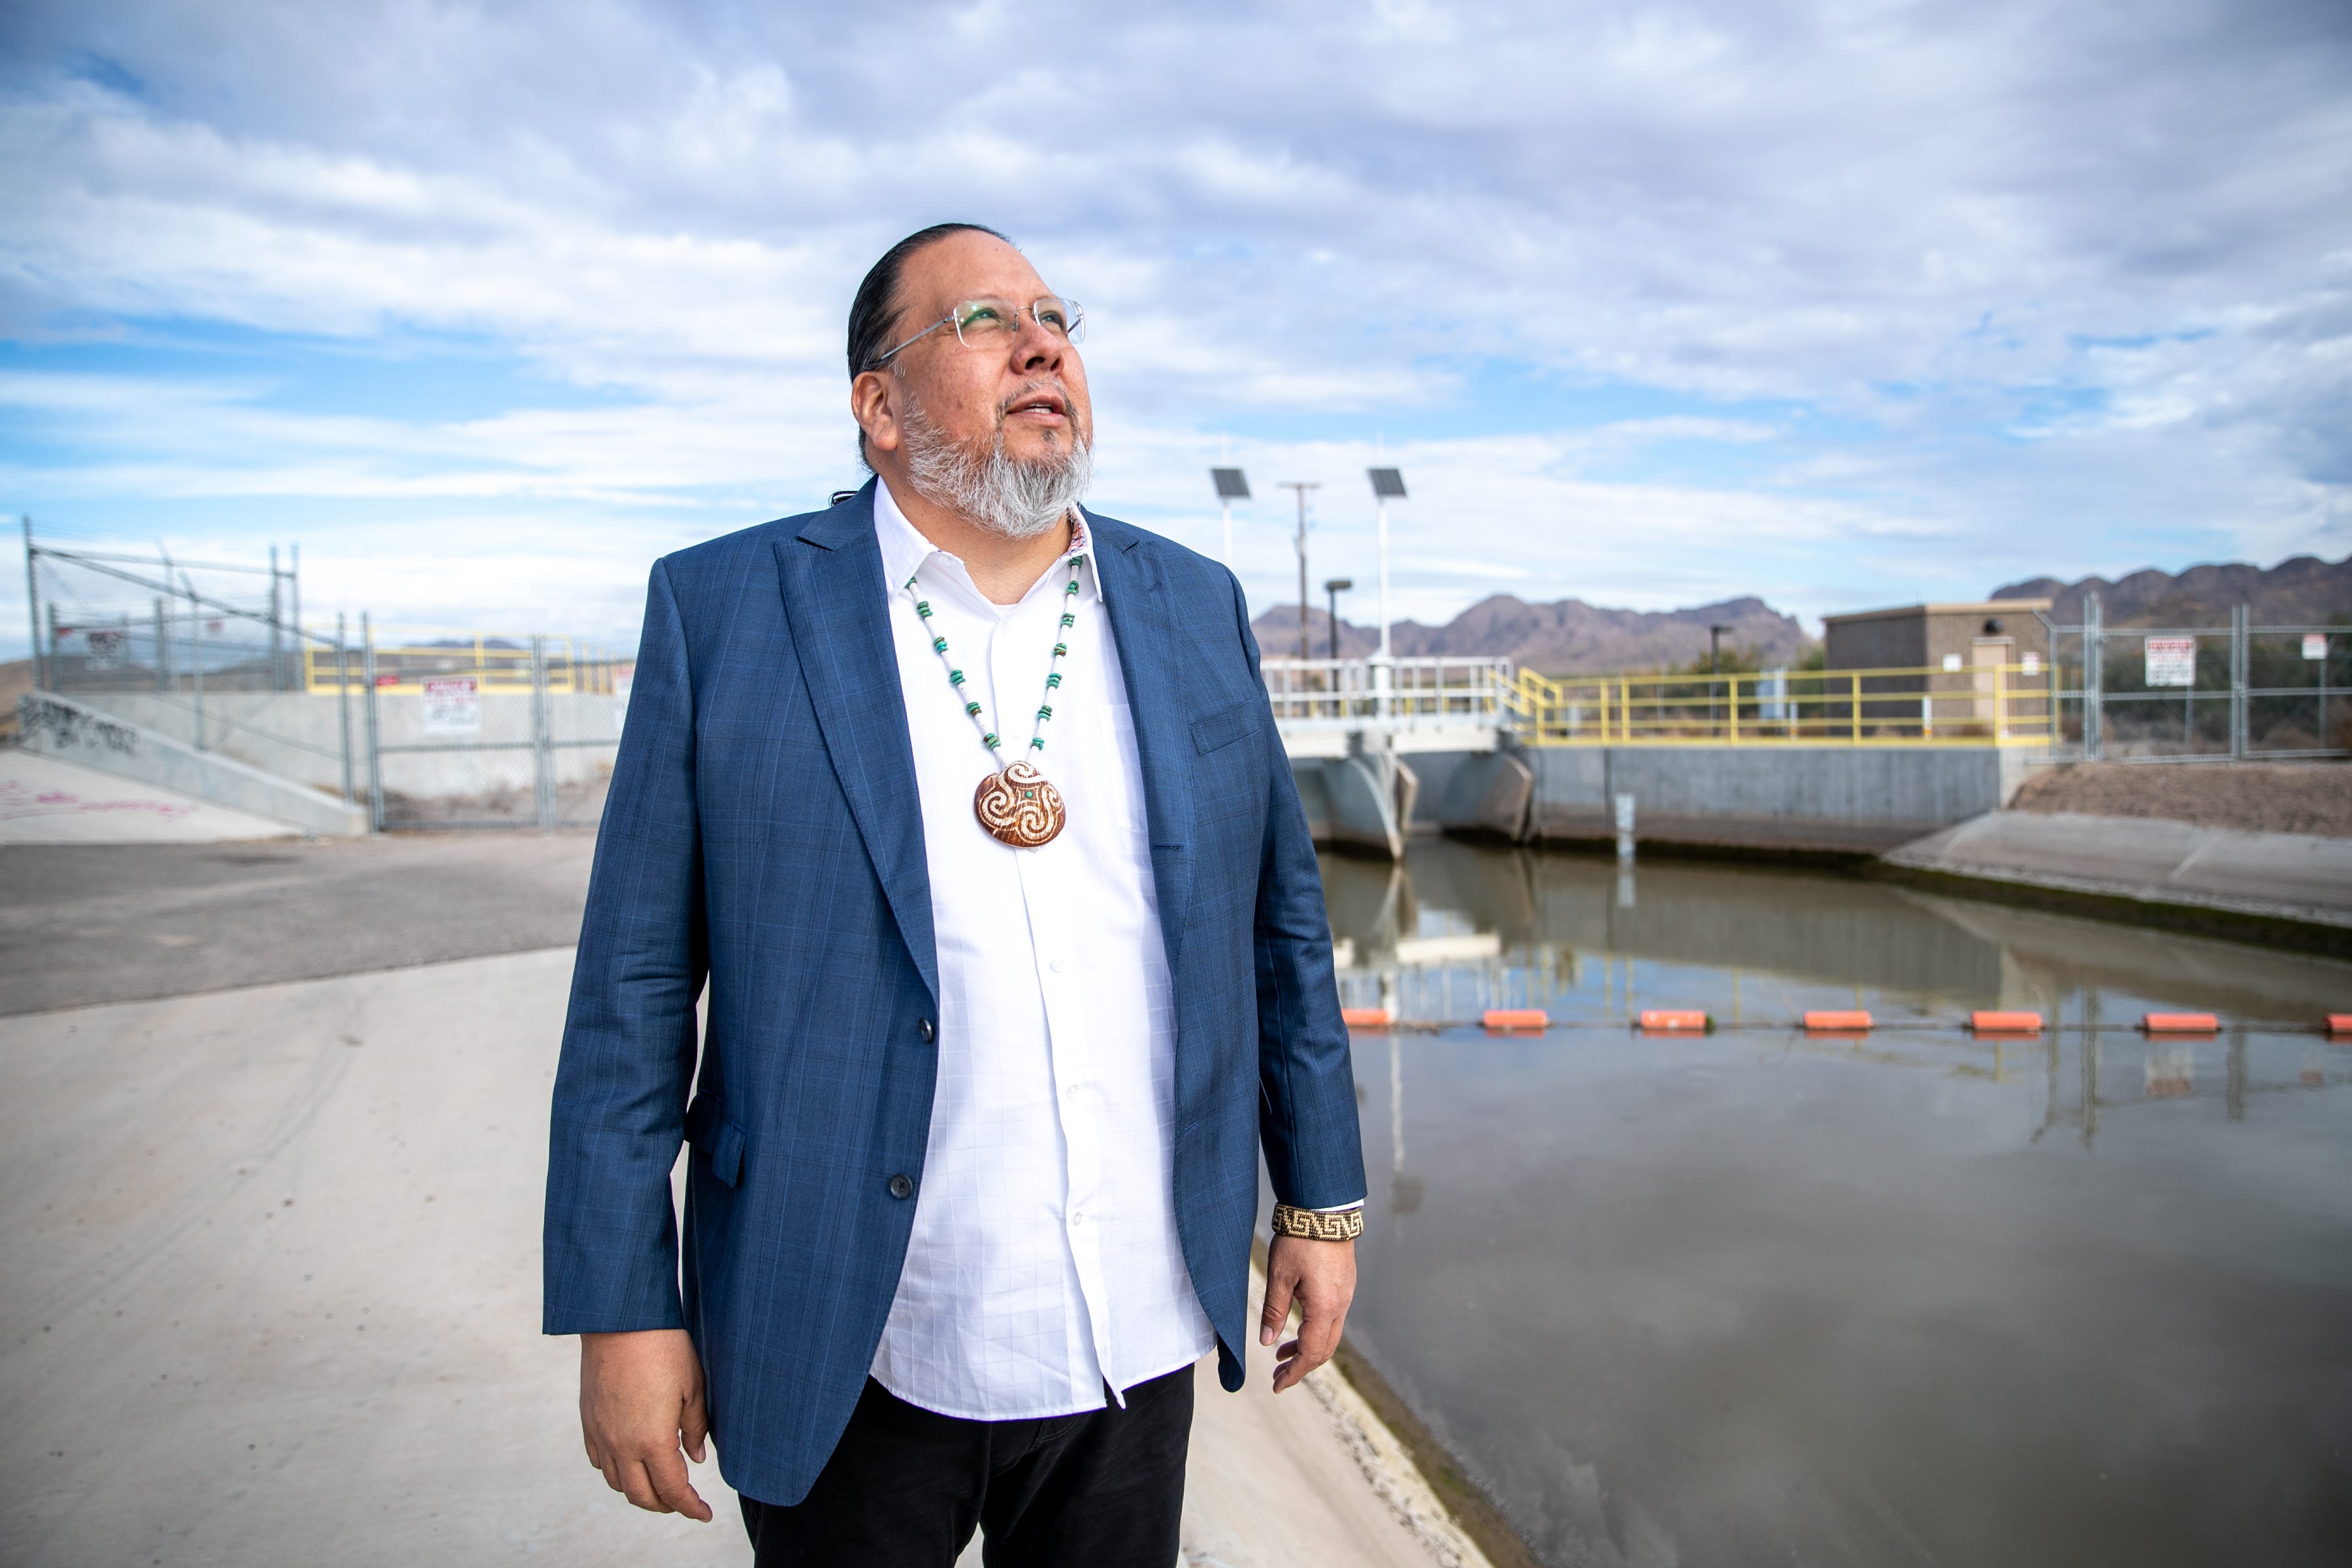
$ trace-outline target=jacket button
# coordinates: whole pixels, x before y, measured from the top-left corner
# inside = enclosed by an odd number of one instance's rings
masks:
[[[920,1037],[925,1043],[931,1043],[935,1038],[936,1032],[935,1026],[931,1020],[926,1018],[919,1021],[919,1026]]]
[[[895,1198],[902,1200],[909,1197],[914,1190],[914,1183],[905,1173],[891,1175],[887,1184],[890,1194]]]

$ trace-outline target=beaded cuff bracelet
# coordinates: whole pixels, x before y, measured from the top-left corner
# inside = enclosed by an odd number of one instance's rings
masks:
[[[1329,1213],[1277,1204],[1274,1209],[1272,1230],[1275,1235],[1332,1241],[1349,1241],[1360,1237],[1365,1217],[1361,1208],[1342,1212]]]

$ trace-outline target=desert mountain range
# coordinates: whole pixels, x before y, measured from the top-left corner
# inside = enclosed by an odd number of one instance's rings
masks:
[[[1808,641],[1798,621],[1753,595],[1664,613],[1601,608],[1574,598],[1539,605],[1498,594],[1482,600],[1441,627],[1403,620],[1392,628],[1393,649],[1401,656],[1502,656],[1549,673],[1600,672],[1685,665],[1708,652],[1708,626],[1724,625],[1723,647],[1755,651],[1765,664],[1797,662]],[[2078,622],[2084,595],[2096,591],[2109,626],[2227,626],[2231,605],[2249,603],[2257,624],[2318,624],[2352,612],[2352,556],[2333,563],[2304,555],[2263,570],[2250,563],[2200,564],[2175,575],[2149,568],[2112,582],[2097,575],[2070,584],[2042,576],[1995,589],[1990,598],[2052,597],[2053,621]],[[1297,652],[1299,609],[1295,604],[1270,607],[1252,624],[1266,657],[1291,657]],[[1378,631],[1340,619],[1339,656],[1360,658],[1375,649]],[[1328,657],[1330,623],[1323,607],[1312,606],[1307,615],[1311,658]]]
[[[2334,616],[2352,614],[2352,554],[2333,563],[2313,556],[2297,556],[2264,570],[2245,563],[2196,565],[2176,575],[2147,568],[2114,581],[2094,575],[2068,584],[2044,576],[1995,589],[1991,598],[2052,598],[2053,622],[2079,625],[2085,597],[2095,590],[2100,596],[2104,622],[2110,626],[2227,626],[2233,606],[2245,603],[2257,625],[2326,624]]]

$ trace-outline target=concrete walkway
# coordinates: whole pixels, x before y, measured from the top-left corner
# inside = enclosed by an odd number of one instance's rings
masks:
[[[697,1476],[719,1521],[709,1527],[630,1510],[584,1462],[575,1428],[575,1345],[537,1333],[544,1118],[571,960],[562,949],[16,1016],[0,1029],[0,1563],[35,1564],[390,1564],[741,1565],[749,1556],[715,1465]],[[1329,1563],[1482,1568],[1395,1446],[1343,1384],[1269,1396],[1267,1352],[1253,1351],[1250,1392],[1228,1397],[1205,1373],[1185,1523],[1188,1562],[1245,1568]]]
[[[1884,860],[1898,868],[2087,894],[2352,929],[2352,839],[2231,830],[2162,820],[2059,813],[1994,812],[1956,825],[1887,853]]]
[[[215,842],[300,837],[299,831],[284,823],[210,803],[158,785],[88,768],[73,763],[13,748],[0,751],[0,844],[109,844]]]

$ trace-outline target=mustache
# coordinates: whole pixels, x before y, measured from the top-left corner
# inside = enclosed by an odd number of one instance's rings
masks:
[[[1057,376],[1044,376],[1032,379],[1000,400],[996,417],[1000,425],[1014,407],[1042,393],[1050,393],[1059,401],[1063,412],[1076,426],[1080,417],[1076,404],[1063,381]]]

